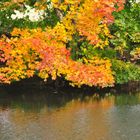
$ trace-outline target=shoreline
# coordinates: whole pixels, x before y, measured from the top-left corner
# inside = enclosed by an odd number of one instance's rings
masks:
[[[87,93],[85,94],[89,94],[94,92],[97,93],[101,94],[105,92],[112,93],[117,93],[117,91],[119,91],[127,93],[131,92],[133,92],[131,93],[140,91],[140,81],[130,81],[127,83],[120,84],[116,84],[112,87],[103,87],[105,88],[97,87],[90,87],[85,85],[80,87],[73,87],[70,85],[69,85],[68,81],[63,80],[62,78],[58,78],[57,80],[53,80],[49,79],[46,82],[41,79],[42,78],[37,77],[33,77],[29,79],[22,79],[24,80],[14,82],[10,84],[0,84],[0,89],[8,89],[8,90],[12,89],[23,90],[21,89],[28,90],[32,89],[43,90],[51,90],[56,92],[54,93],[58,93],[66,89],[67,90],[78,91],[82,91]]]

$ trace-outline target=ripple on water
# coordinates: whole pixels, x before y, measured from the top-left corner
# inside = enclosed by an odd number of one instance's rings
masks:
[[[61,96],[62,100],[55,95],[50,97],[46,96],[43,93],[43,97],[35,95],[35,97],[29,96],[22,98],[17,98],[9,99],[5,108],[3,108],[3,103],[0,102],[0,140],[140,140],[140,100],[139,95],[125,95],[111,96],[103,98],[94,99],[89,97],[84,100],[82,96],[75,99]]]

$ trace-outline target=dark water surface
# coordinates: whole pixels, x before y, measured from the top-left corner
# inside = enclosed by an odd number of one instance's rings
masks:
[[[55,91],[31,89],[26,90],[20,89],[13,91],[12,90],[0,89],[0,140],[140,140],[140,93],[132,94],[127,94],[123,93],[119,94],[115,93],[114,95],[110,94],[99,96],[96,94],[85,95],[84,93],[79,93],[79,91],[73,91],[67,90],[57,93]]]

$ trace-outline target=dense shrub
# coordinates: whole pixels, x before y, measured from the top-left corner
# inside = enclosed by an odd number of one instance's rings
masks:
[[[49,76],[54,80],[58,77],[62,77],[69,81],[71,85],[76,86],[86,85],[91,86],[98,86],[102,87],[113,86],[115,82],[121,84],[132,80],[136,81],[140,80],[140,68],[131,62],[139,59],[140,31],[139,23],[140,19],[140,5],[137,3],[130,3],[129,1],[124,5],[124,0],[81,0],[60,1],[58,0],[44,0],[40,1],[36,0],[17,0],[16,2],[13,0],[6,1],[7,0],[0,2],[0,26],[1,24],[0,32],[1,36],[0,41],[0,83],[9,83],[37,75],[46,81]]]
[[[113,44],[115,49],[118,50],[122,56],[124,52],[127,51],[128,51],[128,53],[137,47],[140,47],[140,13],[140,4],[138,3],[130,2],[132,3],[127,4],[123,10],[119,12],[114,12],[113,14],[115,18],[115,19],[114,23],[110,26],[111,31],[113,35],[113,39],[112,37],[111,42]]]
[[[130,81],[139,81],[140,79],[140,67],[130,63],[131,62],[126,62],[128,63],[118,60],[112,60],[112,69],[114,73],[115,78],[115,82],[118,84],[126,83]]]

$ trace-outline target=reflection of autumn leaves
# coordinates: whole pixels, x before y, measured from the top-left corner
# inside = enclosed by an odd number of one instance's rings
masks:
[[[96,111],[99,116],[99,112],[103,110],[105,111],[114,106],[114,96],[112,96],[99,100],[99,101],[94,98],[90,97],[86,99],[83,101],[73,100],[67,103],[66,106],[63,107],[58,110],[53,110],[50,112],[49,113],[49,108],[46,106],[43,107],[39,109],[39,112],[30,111],[26,111],[23,109],[16,107],[18,108],[14,109],[12,113],[9,112],[10,116],[11,116],[10,120],[15,123],[19,125],[26,125],[30,123],[30,121],[35,121],[36,119],[42,121],[42,123],[44,122],[48,123],[47,122],[50,116],[55,121],[59,123],[59,120],[58,120],[60,116],[63,116],[63,121],[65,121],[69,119],[75,114],[75,115],[81,110],[85,110],[88,115],[94,115],[91,117],[94,117]],[[58,118],[55,116],[59,116]],[[1,112],[3,111],[1,110],[0,110]],[[93,112],[94,114],[92,114]]]
[[[66,107],[75,109],[76,110],[83,108],[87,108],[87,109],[89,108],[98,109],[96,110],[101,109],[105,110],[110,108],[114,106],[115,97],[113,96],[107,97],[100,99],[98,99],[98,97],[95,93],[95,97],[93,94],[93,97],[88,97],[88,96],[84,98],[84,101],[76,100],[72,100],[71,102],[67,103]]]
[[[15,137],[14,136],[15,139],[20,137],[27,139],[31,139],[33,134],[33,136],[37,136],[32,138],[38,138],[37,135],[41,139],[45,140],[50,139],[56,139],[57,137],[62,140],[63,139],[73,139],[73,137],[76,139],[84,139],[88,140],[97,139],[101,137],[101,136],[110,139],[110,129],[113,127],[110,127],[111,123],[109,125],[108,120],[110,120],[111,119],[108,112],[110,109],[114,104],[114,97],[105,98],[100,100],[102,101],[98,101],[94,99],[91,98],[93,97],[89,97],[84,101],[80,101],[76,99],[69,102],[65,106],[58,108],[53,109],[53,105],[51,106],[47,106],[45,101],[44,106],[36,106],[36,102],[35,101],[32,105],[30,100],[29,102],[31,103],[24,104],[26,101],[25,99],[23,104],[21,102],[17,104],[17,103],[13,102],[14,107],[3,110],[0,107],[0,121],[1,127],[2,132],[6,132],[6,134],[12,133]],[[32,107],[31,109],[29,108]]]

